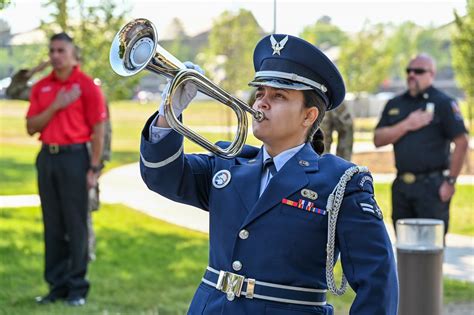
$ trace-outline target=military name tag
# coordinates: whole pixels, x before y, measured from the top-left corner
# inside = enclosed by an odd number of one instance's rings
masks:
[[[399,108],[393,108],[389,110],[388,115],[394,116],[395,115],[399,115],[400,111]]]
[[[212,180],[212,181],[214,187],[219,189],[224,187],[230,182],[231,178],[231,173],[227,170],[219,170],[214,176]]]

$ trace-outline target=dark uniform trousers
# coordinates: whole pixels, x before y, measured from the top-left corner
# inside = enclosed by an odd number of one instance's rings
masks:
[[[441,202],[439,195],[439,189],[444,180],[443,172],[439,172],[420,176],[412,183],[408,183],[403,180],[402,176],[398,176],[395,180],[392,186],[392,220],[396,230],[396,220],[406,218],[429,218],[443,220],[446,235],[449,223],[449,208],[450,200],[447,202]]]
[[[89,165],[89,156],[85,145],[74,145],[74,149],[51,152],[44,146],[38,155],[36,163],[38,174],[38,184],[43,214],[45,247],[45,279],[50,286],[50,293],[61,297],[86,297],[89,287],[89,282],[85,279],[88,262],[88,239],[87,220],[88,204],[87,181],[86,176]]]

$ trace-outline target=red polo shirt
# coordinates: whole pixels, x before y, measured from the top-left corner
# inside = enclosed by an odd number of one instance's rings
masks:
[[[30,106],[27,113],[27,118],[35,116],[39,114],[52,104],[59,90],[64,87],[69,91],[75,83],[80,86],[81,94],[77,100],[67,106],[63,109],[57,111],[41,132],[39,139],[46,144],[55,144],[64,145],[78,143],[84,143],[90,141],[94,125],[107,119],[107,112],[104,97],[100,89],[91,78],[86,75],[76,66],[65,81],[61,81],[55,76],[54,71],[49,75],[38,82],[33,86],[30,98]]]

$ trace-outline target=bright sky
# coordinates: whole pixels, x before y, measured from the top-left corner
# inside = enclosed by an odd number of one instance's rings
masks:
[[[312,24],[321,16],[326,15],[331,17],[333,23],[344,30],[353,32],[360,30],[364,22],[368,19],[371,23],[382,22],[391,22],[398,24],[408,20],[424,26],[432,25],[440,26],[453,20],[453,10],[465,15],[466,9],[466,0],[360,0],[276,0],[277,6],[277,19],[276,28],[277,32],[298,35],[305,26]],[[242,8],[252,11],[257,20],[264,30],[270,33],[273,29],[274,17],[273,8],[274,0],[266,0],[235,1],[227,0],[212,1],[194,0],[149,0],[129,1],[117,0],[118,3],[124,3],[132,8],[130,15],[130,19],[141,17],[147,18],[156,24],[159,33],[165,31],[173,17],[177,17],[183,22],[186,32],[191,36],[209,28],[213,20],[224,10],[231,10],[235,11]],[[11,27],[13,33],[28,31],[38,27],[41,18],[45,19],[48,15],[48,11],[40,6],[41,1],[21,0],[13,0],[11,5],[0,13],[0,18],[7,20]],[[97,2],[93,0],[85,0],[86,3]]]

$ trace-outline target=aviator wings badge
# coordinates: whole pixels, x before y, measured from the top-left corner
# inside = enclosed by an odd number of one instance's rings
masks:
[[[273,51],[273,55],[277,54],[280,55],[280,51],[284,48],[285,45],[288,40],[288,35],[279,42],[271,35],[270,39]]]

